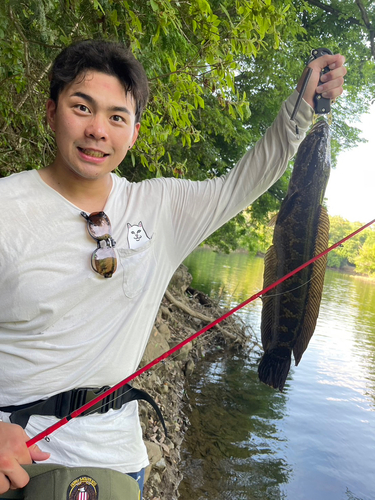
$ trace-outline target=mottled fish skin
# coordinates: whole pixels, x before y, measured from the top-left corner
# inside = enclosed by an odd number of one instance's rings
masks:
[[[268,286],[295,269],[328,247],[329,225],[328,215],[322,204],[330,172],[330,131],[326,120],[321,120],[314,125],[299,147],[287,194],[281,205],[274,230],[273,243],[265,256],[264,287]],[[327,257],[322,257],[263,296],[261,331],[264,352],[258,368],[259,380],[277,389],[282,390],[290,368],[292,350],[297,366],[314,332],[319,311],[324,279]]]

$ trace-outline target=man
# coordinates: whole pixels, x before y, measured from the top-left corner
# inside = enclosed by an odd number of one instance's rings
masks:
[[[56,58],[51,77],[51,96],[47,103],[47,120],[56,137],[56,156],[52,164],[44,169],[24,172],[0,180],[0,202],[2,217],[0,235],[0,420],[0,492],[25,486],[29,478],[20,465],[38,461],[49,461],[69,466],[99,466],[141,476],[148,463],[135,401],[107,411],[74,419],[38,447],[26,448],[26,441],[56,421],[59,414],[32,413],[24,430],[10,421],[11,411],[74,389],[112,386],[135,371],[142,357],[163,294],[174,271],[187,255],[210,234],[263,193],[282,175],[311,122],[315,91],[332,100],[340,95],[345,74],[344,59],[341,55],[325,55],[309,64],[313,72],[295,120],[290,119],[298,94],[294,93],[283,105],[273,125],[227,176],[202,182],[162,178],[133,183],[112,174],[137,139],[142,111],[147,101],[147,80],[143,68],[123,46],[99,41],[86,41],[67,48]],[[324,83],[317,88],[321,69],[328,65],[332,71],[321,77]]]

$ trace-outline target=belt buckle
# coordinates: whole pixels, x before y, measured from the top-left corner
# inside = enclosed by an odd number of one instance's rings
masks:
[[[110,388],[110,386],[104,386],[100,388],[85,388],[85,401],[77,407],[83,406],[82,405],[91,401],[97,397],[102,394]],[[105,413],[109,410],[107,398],[98,402],[86,411],[82,413],[82,416],[98,412]],[[109,398],[112,396],[110,394]]]

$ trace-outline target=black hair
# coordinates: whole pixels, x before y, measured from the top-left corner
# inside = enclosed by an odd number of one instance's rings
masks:
[[[139,122],[144,108],[147,103],[149,93],[148,80],[144,69],[140,62],[137,61],[130,50],[120,43],[101,40],[87,40],[75,43],[65,48],[55,59],[50,75],[50,97],[57,105],[59,95],[66,86],[73,81],[80,75],[84,77],[88,70],[95,70],[113,76],[117,77],[124,88],[126,93],[130,92],[135,102],[135,116],[136,122]]]

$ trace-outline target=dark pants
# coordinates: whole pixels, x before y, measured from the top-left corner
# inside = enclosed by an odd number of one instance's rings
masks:
[[[145,468],[144,468],[138,472],[132,473],[127,473],[127,475],[131,477],[137,481],[140,489],[141,494],[140,497],[142,499],[144,483],[145,473]]]

